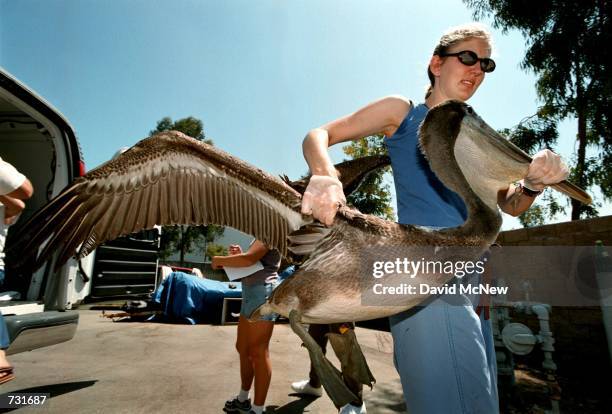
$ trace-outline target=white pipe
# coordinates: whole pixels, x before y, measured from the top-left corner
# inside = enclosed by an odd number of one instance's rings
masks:
[[[534,304],[531,308],[534,313],[538,316],[540,326],[540,330],[538,334],[538,339],[541,344],[541,348],[544,352],[544,360],[542,365],[546,370],[556,371],[557,367],[552,358],[552,352],[554,352],[554,339],[551,332],[549,322],[549,305],[539,304]]]

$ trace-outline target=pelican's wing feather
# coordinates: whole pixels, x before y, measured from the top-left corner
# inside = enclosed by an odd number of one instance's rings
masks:
[[[37,266],[47,260],[54,251],[60,250],[57,267],[72,256],[80,244],[79,256],[83,257],[105,241],[159,225],[185,224],[190,225],[216,224],[230,226],[253,236],[285,254],[287,250],[287,236],[304,223],[300,210],[301,196],[284,182],[216,148],[172,130],[143,140],[121,155],[78,179],[32,217],[21,230],[15,249],[22,252],[21,257],[31,256],[40,246],[45,245],[37,258]]]

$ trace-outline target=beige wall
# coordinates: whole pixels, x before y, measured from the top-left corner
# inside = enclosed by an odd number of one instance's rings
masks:
[[[588,219],[571,222],[561,223],[503,232],[498,237],[498,242],[502,245],[514,246],[531,245],[578,245],[582,246],[589,245],[594,245],[596,240],[602,240],[604,245],[608,246],[612,246],[612,216],[607,216],[592,219]]]

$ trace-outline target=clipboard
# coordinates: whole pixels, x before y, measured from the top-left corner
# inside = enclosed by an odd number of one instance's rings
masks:
[[[224,267],[223,269],[231,282],[251,275],[260,270],[264,268],[262,264],[258,260],[256,263],[250,266],[246,267]]]

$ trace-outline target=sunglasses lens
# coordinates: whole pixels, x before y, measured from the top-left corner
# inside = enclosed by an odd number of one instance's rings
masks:
[[[496,67],[495,63],[492,59],[488,58],[479,58],[477,54],[472,51],[467,50],[462,52],[452,53],[440,54],[441,57],[452,56],[456,56],[461,63],[467,66],[472,66],[479,62],[480,62],[481,71],[489,73],[494,71]]]
[[[496,66],[495,62],[491,59],[487,58],[482,58],[480,62],[481,68],[483,71],[489,73],[494,71],[496,67]]]
[[[463,51],[465,52],[460,52],[457,56],[461,63],[468,66],[472,66],[477,63],[478,59],[477,55],[474,53],[470,51]]]

